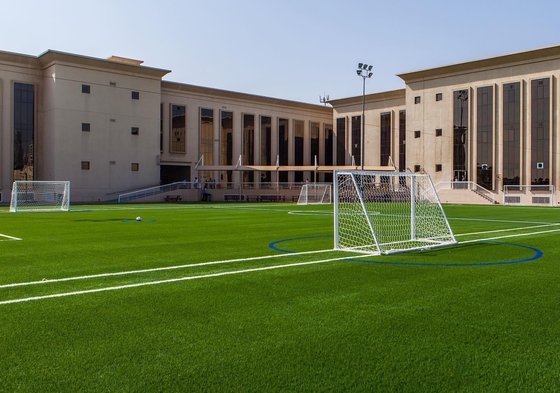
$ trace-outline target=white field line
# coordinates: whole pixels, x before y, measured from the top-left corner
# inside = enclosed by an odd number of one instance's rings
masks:
[[[0,288],[6,288],[44,284],[80,280],[92,279],[106,277],[156,272],[161,271],[173,270],[197,267],[231,263],[253,261],[292,256],[330,252],[336,251],[334,250],[320,250],[316,251],[312,251],[296,253],[288,253],[246,258],[206,262],[198,263],[146,269],[127,271],[108,273],[61,278],[59,279],[46,279],[38,281],[24,282],[0,285]]]
[[[23,298],[0,301],[0,305],[25,302],[39,300],[79,295],[93,293],[110,291],[153,285],[192,280],[204,278],[209,278],[230,275],[263,271],[291,267],[310,265],[336,261],[349,258],[347,256],[336,258],[305,262],[256,268],[226,272],[184,277],[162,280],[140,283],[117,286],[70,292],[58,293],[47,295]],[[361,257],[369,257],[369,255],[361,256]],[[356,256],[352,258],[359,258],[360,256]]]
[[[452,218],[448,217],[449,220],[464,221],[477,221],[488,222],[509,223],[530,224],[537,224],[537,225],[541,224],[546,225],[546,224],[553,225],[559,225],[555,223],[538,221],[538,222],[527,221],[513,220],[493,219],[475,218]]]
[[[20,238],[14,237],[2,234],[0,234],[0,237],[3,237],[8,239],[9,240],[23,240]],[[2,240],[0,240],[0,241],[4,241]]]
[[[514,228],[506,229],[502,229],[487,231],[475,232],[459,234],[455,235],[455,237],[464,236],[476,235],[481,234],[496,233],[514,231],[519,231],[523,230],[530,229],[545,227],[549,227],[556,226],[560,225],[560,223],[553,223],[551,224],[547,224],[530,226],[526,227]]]
[[[492,240],[497,240],[507,238],[517,237],[530,236],[549,233],[555,232],[559,232],[560,228],[556,228],[558,229],[553,229],[549,230],[527,233],[513,234],[509,235],[499,236],[483,239],[477,239],[465,241],[461,241],[458,245],[469,243],[480,242]],[[493,231],[488,231],[491,232]]]

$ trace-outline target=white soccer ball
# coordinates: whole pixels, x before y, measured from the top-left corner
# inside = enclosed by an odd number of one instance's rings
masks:
[[[137,218],[136,216],[136,221],[142,221],[142,219],[139,215]]]

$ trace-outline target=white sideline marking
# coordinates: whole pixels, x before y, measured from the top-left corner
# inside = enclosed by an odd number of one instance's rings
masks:
[[[0,234],[0,237],[4,237],[8,239],[9,240],[23,240],[20,238],[14,237],[2,234]],[[0,240],[0,241],[4,241],[2,240]]]
[[[511,231],[515,231],[529,229],[544,227],[549,227],[556,226],[560,225],[556,223],[552,223],[550,224],[537,225],[526,227],[515,228],[505,229],[500,229],[488,231],[474,232],[455,235],[456,237],[461,236],[466,236],[482,234],[493,233],[506,232]]]
[[[557,229],[556,229],[527,233],[515,234],[500,236],[483,239],[477,239],[465,241],[460,241],[459,245],[468,243],[481,242],[491,240],[495,240],[507,238],[518,237],[527,236],[531,236],[541,234],[556,232],[560,232],[560,228]]]
[[[274,255],[236,259],[198,263],[147,269],[108,273],[103,273],[92,275],[79,276],[56,279],[47,279],[38,281],[24,282],[0,285],[0,288],[8,288],[22,286],[26,286],[42,284],[70,281],[91,279],[96,278],[116,276],[154,272],[187,268],[213,265],[240,262],[269,259],[282,257],[331,252],[336,250],[319,250],[317,251],[312,251],[296,253],[274,254]]]
[[[283,268],[288,267],[302,266],[330,262],[346,259],[349,257],[345,256],[346,257],[341,257],[316,261],[303,262],[299,263],[247,269],[229,272],[224,272],[195,276],[184,277],[171,279],[140,283],[117,286],[70,292],[24,298],[0,301],[0,305],[55,298],[101,292],[125,289],[151,285],[155,285],[206,278],[217,277],[245,273],[263,271]],[[363,256],[356,256],[352,258],[366,257],[370,257],[370,255]]]

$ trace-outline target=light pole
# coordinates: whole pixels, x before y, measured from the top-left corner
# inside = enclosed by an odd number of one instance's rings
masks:
[[[362,107],[362,119],[361,142],[361,170],[364,171],[365,139],[365,93],[366,79],[371,78],[373,74],[371,71],[374,66],[363,63],[359,63],[356,72],[358,76],[362,77],[363,81]]]

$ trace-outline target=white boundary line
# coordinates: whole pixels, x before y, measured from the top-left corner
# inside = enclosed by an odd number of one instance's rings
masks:
[[[14,237],[2,234],[0,234],[0,237],[4,237],[8,239],[9,240],[23,240],[20,238]],[[5,240],[0,240],[0,241],[4,241]]]
[[[551,223],[553,224],[534,225],[534,226],[515,228],[504,229],[500,229],[488,231],[484,231],[467,233],[455,235],[457,237],[464,236],[468,236],[481,234],[494,233],[504,232],[519,231],[529,229],[545,227],[549,227],[556,226],[560,225],[560,224],[555,223]]]
[[[63,282],[69,281],[82,280],[107,277],[156,272],[161,271],[173,270],[196,267],[240,262],[244,262],[269,259],[283,257],[322,253],[329,252],[335,252],[338,250],[326,250],[312,251],[296,253],[287,253],[256,257],[243,258],[217,261],[205,262],[164,267],[147,269],[118,272],[79,276],[56,279],[45,279],[38,281],[34,281],[8,284],[0,285],[0,288],[9,288],[23,286]]]
[[[478,239],[463,241],[459,242],[458,245],[469,243],[480,242],[492,240],[496,240],[515,237],[530,236],[541,234],[556,232],[560,232],[560,228],[556,228],[558,229],[554,229],[529,233],[514,234],[494,237],[483,239]],[[488,231],[491,232],[493,231]]]
[[[336,261],[349,258],[347,256],[336,258],[290,264],[272,266],[248,269],[226,272],[215,273],[203,275],[175,278],[171,279],[140,283],[117,286],[70,292],[66,292],[47,295],[23,298],[0,301],[0,305],[18,303],[46,299],[80,295],[85,294],[118,290],[153,285],[155,285],[206,278],[217,277],[238,274],[270,270],[291,267],[310,265]],[[368,255],[361,257],[370,257]],[[361,256],[357,256],[353,258],[358,258]]]

